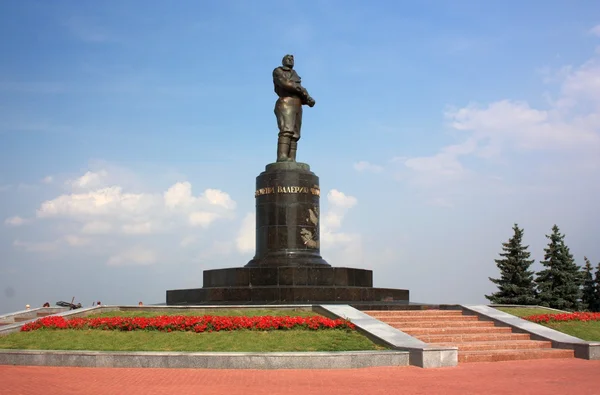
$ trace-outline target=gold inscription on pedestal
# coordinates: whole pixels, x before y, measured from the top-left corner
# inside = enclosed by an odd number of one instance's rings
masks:
[[[267,187],[265,188],[261,188],[255,191],[255,197],[262,195],[265,195],[274,193],[275,188],[273,187]]]
[[[255,191],[255,198],[262,195],[275,194],[273,193],[281,194],[297,194],[301,193],[310,194],[317,196],[320,196],[320,190],[318,186],[309,187],[295,186],[276,186],[270,187],[261,188]]]

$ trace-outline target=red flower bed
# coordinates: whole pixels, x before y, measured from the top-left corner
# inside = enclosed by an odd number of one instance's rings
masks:
[[[258,330],[262,331],[271,330],[304,329],[311,330],[334,329],[355,329],[354,323],[341,319],[334,320],[320,316],[306,317],[296,317],[284,316],[280,317],[266,316],[247,317],[243,316],[230,317],[224,316],[167,316],[145,317],[117,317],[95,318],[78,318],[66,319],[60,316],[48,316],[22,326],[21,331],[31,331],[44,328],[51,329],[85,329],[118,330],[125,331],[144,330],[169,332],[176,331],[210,332],[215,331],[250,330]]]
[[[539,315],[534,315],[523,318],[533,322],[540,323],[559,322],[580,321],[584,322],[593,321],[600,321],[600,313],[582,312],[576,312],[572,313],[547,314]]]

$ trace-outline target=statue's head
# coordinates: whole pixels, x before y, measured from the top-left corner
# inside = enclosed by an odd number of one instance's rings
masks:
[[[289,54],[288,54],[283,57],[282,64],[284,67],[293,68],[294,66],[294,56]]]

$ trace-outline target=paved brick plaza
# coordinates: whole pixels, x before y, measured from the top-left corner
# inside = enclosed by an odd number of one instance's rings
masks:
[[[0,366],[0,391],[3,395],[22,394],[125,394],[225,394],[232,393],[277,395],[282,394],[389,394],[480,394],[491,395],[508,394],[512,395],[557,394],[597,395],[600,387],[600,361],[588,361],[577,359],[561,360],[542,360],[463,364],[453,368],[425,369],[410,367],[353,369],[349,370],[241,370],[90,368],[10,366]]]

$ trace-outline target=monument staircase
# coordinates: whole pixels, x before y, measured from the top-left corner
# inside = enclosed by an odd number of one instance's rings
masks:
[[[523,333],[516,333],[509,327],[496,326],[493,321],[481,321],[476,315],[466,315],[460,310],[430,310],[409,310],[363,311],[367,314],[424,342],[434,346],[447,346],[458,347],[458,362],[489,362],[518,360],[565,358],[574,358],[574,350],[569,350],[552,348],[551,342],[545,341],[532,340],[529,334]]]

